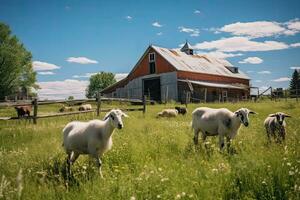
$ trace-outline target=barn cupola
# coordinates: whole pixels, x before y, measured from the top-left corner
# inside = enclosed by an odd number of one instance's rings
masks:
[[[182,48],[181,47],[181,51],[186,53],[188,55],[193,55],[193,50],[191,45],[186,41],[186,42]]]

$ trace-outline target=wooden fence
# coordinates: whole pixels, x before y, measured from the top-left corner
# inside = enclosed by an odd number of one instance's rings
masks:
[[[5,102],[0,103],[0,106],[5,107],[26,106],[33,106],[33,115],[29,117],[25,117],[28,119],[32,119],[34,124],[38,123],[37,122],[37,119],[42,118],[46,118],[63,116],[79,114],[94,112],[96,111],[97,116],[99,116],[101,112],[107,112],[112,109],[107,108],[103,108],[101,107],[101,103],[106,101],[107,102],[115,101],[120,102],[124,102],[131,103],[136,105],[140,105],[143,107],[135,108],[123,108],[120,110],[127,111],[142,111],[144,114],[146,111],[146,103],[151,101],[146,100],[145,95],[142,100],[138,99],[130,99],[114,98],[110,98],[102,97],[99,95],[97,95],[97,98],[91,99],[66,100],[57,100],[43,101],[39,101],[35,98],[31,103]],[[39,105],[45,105],[61,103],[68,103],[68,104],[72,103],[77,104],[87,103],[89,102],[96,102],[96,109],[81,111],[76,111],[60,113],[49,114],[47,115],[38,115],[38,111]],[[15,117],[0,117],[0,120],[17,120],[21,118]]]

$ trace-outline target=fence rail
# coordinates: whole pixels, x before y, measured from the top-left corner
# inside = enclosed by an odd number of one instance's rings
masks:
[[[101,102],[112,102],[110,101],[124,102],[142,105],[142,107],[138,108],[123,108],[120,110],[127,111],[142,111],[144,114],[146,111],[146,103],[148,102],[152,103],[153,101],[146,100],[144,96],[142,100],[138,99],[111,98],[102,97],[99,95],[97,95],[97,98],[92,99],[88,99],[66,100],[59,100],[43,101],[39,101],[36,99],[30,102],[24,102],[20,103],[16,102],[5,102],[0,103],[0,107],[5,107],[26,106],[33,106],[33,115],[31,116],[25,117],[25,119],[32,119],[34,124],[38,123],[37,122],[37,119],[42,118],[46,118],[63,116],[88,113],[95,112],[98,117],[99,116],[101,112],[106,112],[112,109],[107,108],[102,108],[101,106]],[[38,115],[38,111],[39,105],[45,105],[61,103],[75,104],[82,103],[86,103],[88,102],[96,102],[97,107],[96,108],[96,109],[81,111],[76,111],[60,113],[57,113],[45,115]],[[15,117],[0,117],[0,120],[18,120],[21,118]]]

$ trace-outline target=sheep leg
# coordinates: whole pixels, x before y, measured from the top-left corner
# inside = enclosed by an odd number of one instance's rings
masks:
[[[203,132],[202,133],[202,140],[206,149],[208,148],[206,142],[207,135]]]
[[[220,150],[223,150],[224,146],[224,136],[223,135],[219,135],[219,144]]]
[[[97,150],[94,150],[92,154],[91,154],[94,159],[95,157],[97,168],[98,166],[100,177],[103,178],[104,178],[102,172],[101,165],[102,167],[102,162],[100,158],[99,157],[99,153],[98,155]]]
[[[76,161],[79,156],[79,154],[74,152],[73,150],[72,152],[68,153],[67,163],[68,167],[68,171],[70,175],[71,173],[71,165]]]
[[[231,144],[231,138],[230,137],[226,137],[227,149],[229,151]]]
[[[283,142],[285,139],[285,137],[286,133],[285,128],[281,128],[280,133],[282,134],[280,134]]]
[[[104,178],[102,172],[101,165],[102,167],[102,162],[100,158],[97,158],[96,160],[99,171],[100,177],[103,178]]]
[[[271,138],[269,129],[270,128],[266,127],[266,131],[269,144],[271,142]]]
[[[198,145],[198,139],[199,133],[199,129],[195,129],[194,132],[194,138],[193,138],[195,146],[196,145]]]

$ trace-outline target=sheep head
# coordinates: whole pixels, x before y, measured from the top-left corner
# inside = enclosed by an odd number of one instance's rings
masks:
[[[235,111],[236,118],[237,117],[239,118],[241,123],[245,126],[247,127],[249,124],[249,114],[257,114],[257,113],[246,108],[240,108],[239,110]]]
[[[129,116],[119,109],[113,109],[105,115],[104,120],[109,119],[113,127],[120,129],[122,129],[124,125],[123,124],[122,117],[129,117]]]
[[[277,122],[281,125],[283,124],[285,116],[286,117],[291,117],[291,116],[282,112],[278,112],[274,114],[270,114],[269,117],[276,117]]]

